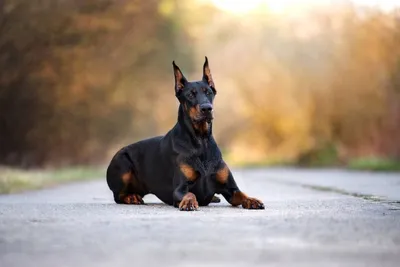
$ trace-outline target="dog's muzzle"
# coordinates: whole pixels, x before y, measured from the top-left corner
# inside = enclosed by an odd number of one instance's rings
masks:
[[[200,109],[202,117],[208,122],[211,122],[213,118],[213,108],[212,104],[208,103],[206,104],[204,104],[200,105]]]

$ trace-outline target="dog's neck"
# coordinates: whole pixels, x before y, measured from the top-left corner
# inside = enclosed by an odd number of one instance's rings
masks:
[[[189,116],[184,110],[182,104],[179,105],[178,118],[178,124],[185,129],[194,140],[199,141],[207,141],[212,135],[212,122],[209,122],[209,123],[205,121],[200,123],[194,123]]]

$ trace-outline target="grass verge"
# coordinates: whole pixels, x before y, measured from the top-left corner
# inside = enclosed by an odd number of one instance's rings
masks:
[[[281,160],[261,160],[259,161],[239,162],[230,162],[228,161],[232,167],[244,169],[254,169],[261,168],[274,167],[278,167],[293,166],[293,162]]]
[[[5,167],[0,167],[0,194],[7,194],[25,191],[45,188],[69,182],[87,180],[103,177],[105,173],[104,169],[99,167],[74,167],[57,169],[35,170],[24,170]]]
[[[379,171],[400,171],[400,161],[399,161],[388,159],[373,157],[369,157],[367,158],[362,158],[354,159],[349,161],[348,166],[349,169],[358,170]]]

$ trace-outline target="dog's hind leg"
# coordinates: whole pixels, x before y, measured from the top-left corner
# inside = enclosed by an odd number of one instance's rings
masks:
[[[143,199],[144,195],[148,194],[148,191],[143,183],[140,182],[135,175],[132,170],[127,170],[127,168],[124,169],[116,164],[111,163],[107,171],[107,182],[110,189],[113,193],[114,201],[118,204],[144,204]]]
[[[134,204],[138,205],[140,204],[144,204],[143,197],[146,193],[142,189],[138,181],[132,172],[127,172],[123,174],[122,174],[120,179],[121,179],[123,186],[121,190],[119,190],[113,191],[114,197],[115,202],[119,204]]]

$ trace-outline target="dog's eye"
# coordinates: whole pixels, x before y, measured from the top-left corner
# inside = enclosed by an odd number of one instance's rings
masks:
[[[206,90],[206,95],[211,95],[211,91],[210,90]]]
[[[186,96],[190,99],[193,99],[194,98],[194,94],[192,93],[190,93]]]

